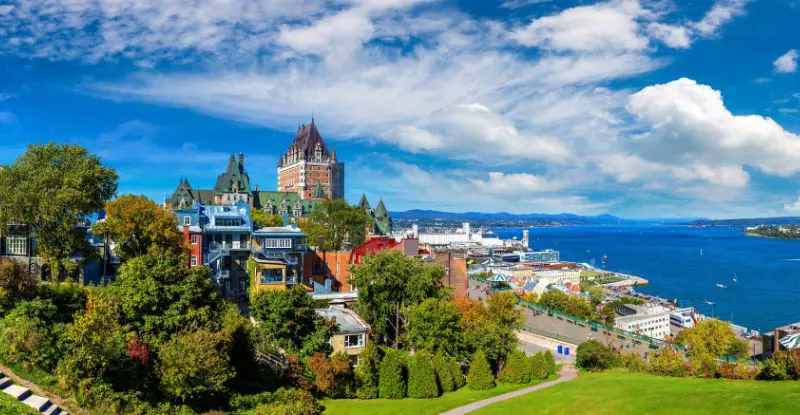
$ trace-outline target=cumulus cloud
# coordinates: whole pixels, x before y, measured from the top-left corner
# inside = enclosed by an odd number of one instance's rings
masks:
[[[793,73],[797,71],[798,63],[798,58],[800,55],[796,49],[792,49],[787,52],[783,55],[776,59],[773,63],[774,68],[775,72],[780,73]]]

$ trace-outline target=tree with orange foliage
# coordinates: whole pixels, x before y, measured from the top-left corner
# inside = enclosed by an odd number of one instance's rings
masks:
[[[106,236],[115,243],[114,253],[124,262],[136,257],[157,251],[170,251],[179,253],[184,251],[183,241],[178,228],[178,223],[173,214],[145,196],[129,195],[124,195],[107,203],[105,207],[106,215],[105,220],[97,223],[92,227],[92,234],[99,236]]]
[[[352,390],[352,373],[349,360],[344,353],[337,353],[331,358],[324,354],[317,352],[309,360],[307,365],[313,374],[313,383],[318,392],[322,394],[337,398],[346,397]]]

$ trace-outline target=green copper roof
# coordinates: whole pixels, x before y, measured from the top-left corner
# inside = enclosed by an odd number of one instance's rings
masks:
[[[316,199],[322,199],[327,198],[327,196],[323,190],[321,184],[317,183],[313,194],[312,197]]]
[[[238,162],[233,154],[231,155],[225,172],[218,177],[214,190],[217,194],[226,193],[234,193],[233,189],[236,187],[238,193],[244,193],[251,194],[250,188],[249,177],[244,168],[244,156],[240,153]]]
[[[371,207],[364,193],[362,193],[362,196],[359,202],[358,203],[358,207],[359,207],[365,210],[371,209]]]
[[[279,209],[283,201],[286,201],[286,205],[289,211],[293,210],[298,201],[306,213],[311,211],[318,206],[320,202],[315,200],[302,200],[298,194],[293,192],[267,191],[260,191],[255,194],[254,201],[254,206],[258,209],[264,209],[270,204],[275,207],[276,211]]]

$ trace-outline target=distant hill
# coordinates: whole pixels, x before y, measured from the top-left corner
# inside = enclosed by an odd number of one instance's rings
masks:
[[[700,220],[696,220],[690,223],[694,225],[727,226],[745,226],[768,225],[779,225],[800,224],[800,217],[793,216],[791,217],[752,218],[725,219],[717,220],[706,219]]]
[[[430,221],[434,220],[453,221],[539,221],[558,222],[583,223],[617,223],[625,220],[612,215],[606,214],[594,216],[582,216],[568,213],[554,214],[528,213],[530,214],[515,214],[504,212],[491,213],[475,212],[454,213],[430,210],[420,210],[417,209],[400,212],[391,212],[393,220],[421,220]]]

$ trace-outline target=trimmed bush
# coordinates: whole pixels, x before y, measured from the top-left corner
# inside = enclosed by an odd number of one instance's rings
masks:
[[[529,357],[529,363],[530,367],[531,375],[533,379],[546,379],[549,375],[546,359],[545,355],[541,352]]]
[[[614,367],[617,363],[617,356],[610,348],[595,340],[591,340],[578,345],[576,356],[576,365],[581,368],[593,371],[600,371]]]
[[[412,398],[434,398],[439,396],[439,389],[435,372],[432,362],[431,356],[425,353],[421,353],[409,359],[408,374],[408,396]]]
[[[433,362],[434,370],[436,374],[437,380],[442,393],[449,392],[455,390],[456,386],[454,377],[449,366],[449,362],[445,356],[440,354],[434,356]]]
[[[549,350],[541,352],[543,356],[546,365],[548,376],[556,373],[556,363],[555,358]]]
[[[453,377],[454,385],[454,389],[456,390],[466,385],[466,380],[461,366],[454,357],[447,357],[446,359],[448,367]]]
[[[689,372],[683,357],[672,349],[661,349],[651,360],[652,373],[669,376],[682,377],[686,376]]]
[[[381,367],[381,360],[380,349],[374,343],[370,342],[360,355],[361,357],[361,362],[355,371],[356,377],[356,396],[360,399],[374,399],[378,397],[379,375]]]
[[[490,389],[495,387],[495,380],[485,354],[482,350],[479,350],[473,354],[469,370],[466,381],[470,388],[476,390],[481,390]]]
[[[504,383],[517,384],[523,384],[531,381],[532,372],[528,357],[521,350],[515,350],[507,355],[505,364],[497,379]]]
[[[379,397],[387,399],[403,399],[406,395],[406,369],[404,356],[397,351],[391,350],[385,356],[380,366],[379,385]]]

